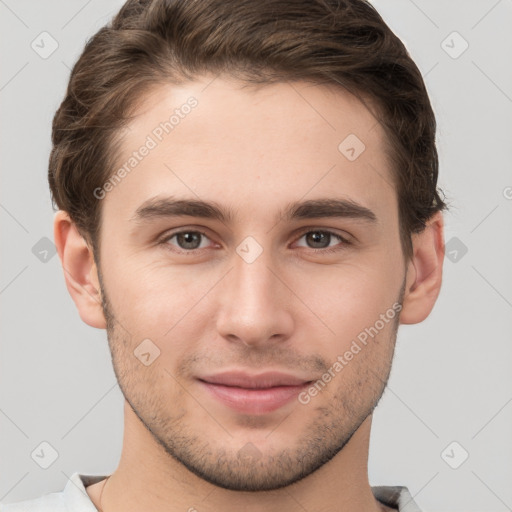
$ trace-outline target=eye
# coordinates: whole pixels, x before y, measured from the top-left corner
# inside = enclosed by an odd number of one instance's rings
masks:
[[[167,235],[159,242],[169,249],[177,252],[190,253],[209,247],[205,240],[210,240],[208,236],[203,232],[195,230],[181,230]],[[338,234],[328,230],[323,230],[319,229],[315,230],[310,230],[305,232],[300,236],[299,240],[305,238],[307,244],[306,248],[309,248],[312,252],[323,253],[323,254],[342,250],[352,242]],[[331,242],[339,242],[333,246]],[[300,245],[298,247],[305,247]]]
[[[299,240],[306,237],[306,242],[313,245],[313,247],[308,247],[314,251],[312,252],[324,253],[328,253],[342,250],[346,246],[351,244],[347,239],[336,233],[326,230],[311,230],[302,234]],[[333,240],[333,238],[342,243],[332,246],[330,244]]]
[[[205,238],[209,240],[209,239],[205,233],[199,231],[189,230],[184,231],[176,232],[166,237],[160,242],[167,245],[176,245],[184,252],[189,252],[207,247],[207,245],[202,245],[200,240]],[[176,244],[170,242],[174,239],[176,239]]]

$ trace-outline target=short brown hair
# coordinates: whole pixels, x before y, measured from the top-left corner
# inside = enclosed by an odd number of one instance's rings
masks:
[[[385,130],[388,155],[398,199],[401,244],[406,260],[412,256],[411,234],[423,231],[426,222],[433,214],[446,208],[437,191],[438,157],[436,146],[436,121],[421,74],[400,39],[392,32],[372,5],[365,0],[128,0],[110,24],[100,29],[87,43],[71,74],[65,98],[54,116],[48,177],[54,204],[68,213],[80,232],[91,245],[98,260],[102,202],[92,192],[104,184],[115,171],[117,150],[120,146],[119,132],[150,87],[166,83],[180,83],[206,73],[226,73],[251,85],[294,80],[304,80],[341,87],[376,106],[374,114]]]

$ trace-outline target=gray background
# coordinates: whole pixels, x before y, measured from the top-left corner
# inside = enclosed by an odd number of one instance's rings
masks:
[[[406,485],[424,511],[512,511],[512,377],[511,373],[512,265],[512,129],[512,0],[393,0],[373,2],[396,34],[402,38],[425,77],[439,125],[440,184],[453,205],[446,217],[447,254],[442,292],[431,316],[419,326],[401,326],[391,381],[375,414],[370,454],[370,478],[372,485]],[[62,99],[71,68],[89,37],[106,23],[123,2],[119,0],[28,1],[0,0],[1,74],[0,78],[1,140],[1,194],[0,198],[1,252],[0,298],[2,311],[0,347],[0,501],[8,503],[63,489],[72,472],[107,474],[116,468],[121,448],[123,426],[122,395],[114,378],[105,333],[83,324],[66,289],[60,263],[51,243],[53,215],[46,178],[52,116]],[[30,455],[41,452],[41,442],[48,442],[59,455],[46,470],[39,466],[46,462]],[[40,54],[53,48],[46,30],[59,46],[50,56]],[[47,458],[52,450],[42,445]]]

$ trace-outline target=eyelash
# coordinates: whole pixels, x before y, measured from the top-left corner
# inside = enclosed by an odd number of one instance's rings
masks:
[[[348,246],[352,244],[350,241],[338,234],[332,231],[324,229],[315,229],[307,228],[309,229],[300,233],[299,239],[310,233],[319,233],[328,234],[337,238],[342,242],[342,246],[336,246],[322,249],[308,248],[310,252],[327,254],[341,251],[346,248],[343,246]],[[209,239],[207,234],[199,230],[193,230],[183,230],[174,232],[166,235],[159,243],[165,246],[169,250],[182,254],[194,254],[203,249],[192,249],[188,250],[182,249],[177,250],[168,248],[169,244],[168,242],[177,235],[185,233],[197,233]]]

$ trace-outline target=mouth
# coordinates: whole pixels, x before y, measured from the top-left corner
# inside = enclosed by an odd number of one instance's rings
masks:
[[[278,372],[268,372],[256,375],[252,375],[242,372],[227,372],[198,378],[200,385],[212,396],[226,406],[240,413],[249,414],[265,414],[273,412],[289,403],[304,389],[313,381]]]

